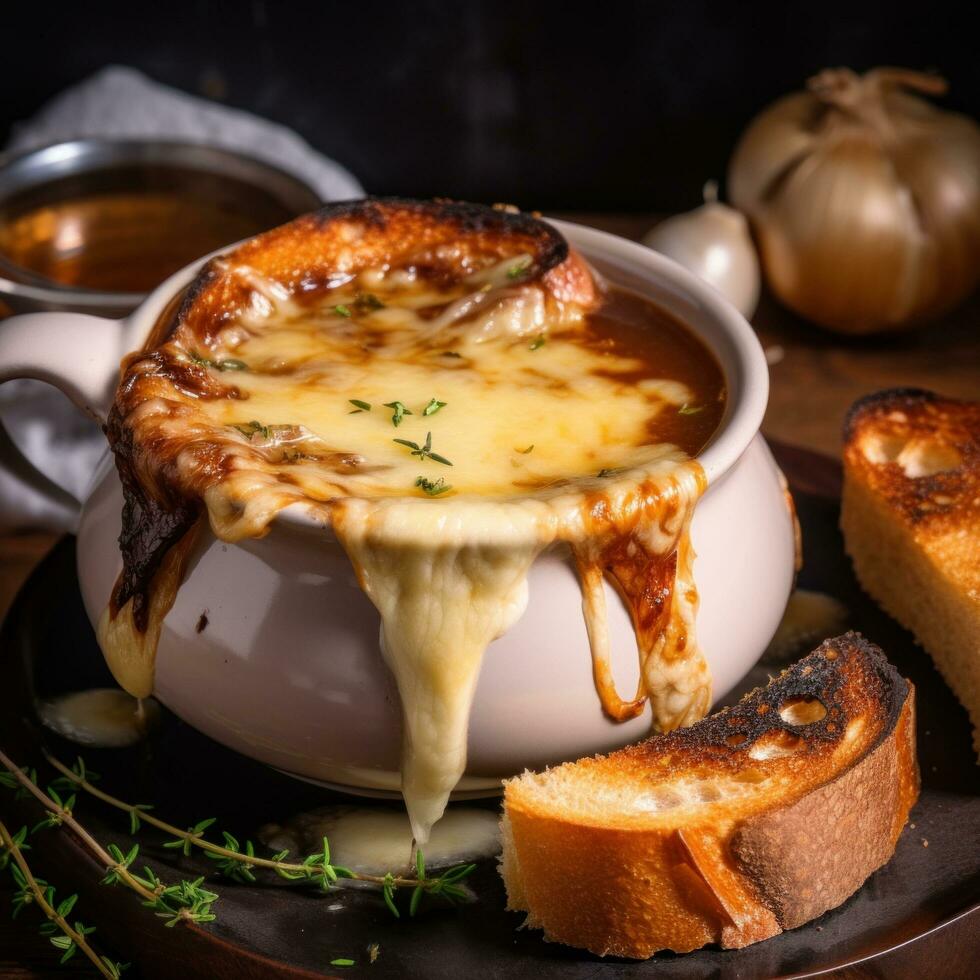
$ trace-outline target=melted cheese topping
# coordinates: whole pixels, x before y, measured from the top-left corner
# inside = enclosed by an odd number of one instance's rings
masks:
[[[590,344],[584,312],[568,304],[547,305],[540,286],[510,282],[521,255],[439,291],[404,271],[372,270],[337,287],[316,305],[302,304],[246,267],[238,269],[254,290],[250,309],[221,328],[206,354],[181,345],[180,334],[164,348],[173,359],[206,368],[207,382],[226,392],[225,397],[146,397],[125,417],[134,439],[179,445],[171,468],[180,486],[199,488],[213,532],[228,542],[261,535],[282,508],[299,503],[336,533],[382,619],[382,653],[398,684],[404,719],[402,787],[414,839],[424,845],[465,769],[469,711],[484,651],[525,611],[528,569],[541,550],[554,546],[570,551],[580,571],[597,690],[606,713],[615,720],[636,716],[650,700],[655,728],[668,729],[700,719],[710,705],[710,678],[693,633],[697,601],[687,529],[705,479],[698,463],[656,435],[661,416],[673,419],[695,398],[690,388],[628,354]],[[172,599],[188,549],[176,546],[154,582],[149,628],[140,635],[128,605],[107,611],[98,633],[110,665],[124,687],[141,694],[151,686],[156,634]],[[617,584],[633,614],[641,669],[640,691],[624,702],[612,686],[605,620],[603,574]],[[131,377],[155,378],[160,362],[148,358],[129,367]]]
[[[357,301],[360,285],[340,289],[312,310],[278,298],[267,286],[269,309],[244,332],[241,322],[225,330],[209,360],[247,364],[248,371],[214,372],[223,382],[231,381],[247,398],[211,400],[200,405],[207,418],[273,458],[304,459],[293,475],[311,496],[326,496],[339,480],[347,494],[370,496],[420,494],[416,480],[444,481],[456,493],[507,494],[643,462],[659,413],[676,411],[695,398],[686,384],[656,377],[634,378],[645,367],[639,359],[582,345],[582,315],[570,310],[559,322],[546,324],[540,289],[509,286],[481,291],[482,275],[447,292],[401,280],[396,306],[390,292],[383,292],[385,308],[364,310]],[[431,450],[450,464],[416,454],[397,438],[423,447],[431,432]],[[396,401],[405,407],[395,427]],[[367,282],[377,283],[380,276],[367,274]]]
[[[408,871],[414,864],[413,832],[404,812],[386,807],[330,806],[302,813],[290,818],[284,825],[267,825],[259,831],[260,840],[273,850],[288,850],[293,854],[305,854],[321,850],[324,836],[329,840],[332,859],[336,863],[361,873],[378,875]],[[434,828],[425,849],[425,862],[427,868],[441,868],[491,857],[500,852],[499,818],[497,812],[473,807],[457,806],[449,809]]]
[[[38,717],[46,727],[77,744],[96,747],[125,747],[135,744],[144,738],[159,717],[159,707],[154,700],[140,700],[121,690],[114,688],[97,688],[67,694],[38,704]]]

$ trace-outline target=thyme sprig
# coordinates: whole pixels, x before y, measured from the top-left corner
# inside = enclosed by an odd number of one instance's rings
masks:
[[[434,877],[414,878],[398,876],[389,873],[383,876],[360,873],[331,862],[328,842],[324,837],[322,850],[308,856],[302,862],[288,861],[289,851],[281,851],[267,858],[256,855],[252,844],[247,840],[243,848],[231,834],[225,835],[225,846],[207,840],[202,834],[216,822],[213,818],[202,821],[185,830],[146,812],[150,807],[126,803],[93,785],[86,776],[83,762],[80,758],[72,769],[53,756],[45,752],[46,760],[79,789],[117,809],[138,814],[138,819],[170,835],[172,839],[163,846],[190,854],[193,848],[199,849],[216,862],[218,872],[241,865],[270,870],[286,880],[312,882],[327,890],[340,879],[346,878],[382,886],[386,903],[392,908],[395,889],[422,887],[425,892],[440,896],[452,904],[469,894],[457,884],[471,874],[476,865],[457,865]],[[6,757],[0,751],[0,763],[7,765]]]
[[[37,783],[36,772],[18,768],[0,749],[0,765],[7,769],[7,773],[0,773],[0,784],[7,786],[18,784],[41,803],[51,816],[37,825],[36,830],[61,825],[70,827],[88,849],[107,870],[102,883],[110,885],[120,884],[137,894],[145,906],[167,920],[166,925],[172,926],[180,921],[202,923],[213,921],[215,917],[211,908],[218,895],[201,887],[204,878],[167,885],[147,866],[142,877],[129,869],[139,852],[137,844],[125,855],[115,843],[103,848],[77,820],[72,812],[76,798],[74,794],[62,802],[57,785],[50,784],[45,793]],[[80,757],[72,769],[45,755],[62,775],[56,784],[82,788],[93,795],[104,795],[90,782],[98,776],[87,768]],[[146,807],[136,808],[144,820]],[[130,827],[139,826],[139,818],[134,822],[131,816]]]
[[[46,794],[36,783],[36,773],[19,768],[0,749],[0,763],[20,786],[33,795],[49,814],[49,818],[38,824],[36,829],[59,825],[70,827],[88,849],[108,871],[118,871],[118,880],[135,892],[146,902],[155,902],[157,894],[134,875],[93,837],[75,818],[72,811],[75,801],[74,794],[62,802],[55,786],[50,786]],[[82,776],[60,765],[56,768],[67,776],[74,776],[87,786],[91,785],[86,777],[90,775],[80,760],[79,766]],[[10,785],[6,777],[2,784]]]
[[[430,459],[441,464],[449,466],[453,465],[449,460],[437,453],[432,452],[431,448],[432,440],[432,432],[427,432],[426,440],[423,447],[412,441],[401,439],[393,439],[393,441],[410,449],[412,456],[416,456],[421,460]]]
[[[136,833],[145,822],[171,835],[172,839],[162,846],[189,854],[196,848],[215,861],[217,872],[235,881],[256,882],[255,868],[271,869],[288,881],[315,883],[324,891],[332,890],[340,879],[348,878],[381,886],[384,902],[397,918],[401,914],[395,899],[396,889],[412,889],[408,914],[415,916],[423,895],[437,896],[450,904],[469,898],[471,893],[460,883],[476,869],[474,864],[454,866],[436,877],[427,875],[422,850],[416,852],[416,877],[361,874],[332,862],[328,841],[323,837],[322,849],[299,862],[286,860],[290,852],[283,850],[267,858],[258,857],[251,841],[240,842],[232,835],[223,831],[224,846],[205,839],[204,834],[215,822],[214,818],[202,820],[185,831],[150,814],[150,804],[129,804],[93,785],[99,775],[87,769],[80,756],[71,769],[45,751],[45,758],[61,775],[43,791],[38,784],[36,770],[18,766],[0,749],[0,785],[22,796],[33,796],[50,815],[35,827],[35,831],[58,826],[69,827],[106,869],[101,884],[126,886],[170,928],[180,923],[208,923],[217,919],[212,907],[220,895],[204,887],[205,876],[169,884],[159,878],[149,866],[141,876],[130,869],[139,854],[139,844],[133,844],[127,852],[112,842],[104,849],[73,815],[76,793],[62,799],[60,790],[68,788],[83,792],[129,815],[131,832]],[[26,826],[12,836],[0,822],[0,871],[13,859],[11,871],[18,889],[14,898],[14,915],[28,904],[37,903],[49,920],[41,930],[62,953],[62,962],[67,962],[80,948],[104,976],[117,980],[127,965],[98,954],[85,939],[95,929],[76,921],[73,926],[66,920],[77,900],[77,894],[57,903],[53,887],[32,875],[23,854],[29,834]]]
[[[15,918],[26,905],[36,904],[48,919],[39,930],[61,954],[60,963],[65,964],[79,951],[86,956],[103,977],[118,980],[129,964],[117,962],[94,951],[87,937],[95,932],[95,927],[85,925],[77,920],[72,924],[67,920],[79,898],[75,893],[58,902],[55,888],[33,874],[23,852],[31,848],[26,842],[28,835],[26,825],[13,835],[0,820],[0,870],[8,866],[17,889],[13,899],[13,914]]]

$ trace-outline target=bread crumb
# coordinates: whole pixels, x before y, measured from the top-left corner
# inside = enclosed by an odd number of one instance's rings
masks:
[[[910,829],[914,830],[916,826],[917,825],[913,822],[912,821],[909,825]]]
[[[765,349],[765,357],[768,365],[772,366],[781,362],[785,356],[785,349],[780,345],[773,345]]]
[[[930,845],[927,839],[923,838],[922,841],[922,845],[925,849],[926,848]]]

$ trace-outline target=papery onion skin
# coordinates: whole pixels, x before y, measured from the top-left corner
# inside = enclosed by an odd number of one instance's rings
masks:
[[[941,79],[898,69],[877,69],[861,77],[839,68],[810,79],[810,91],[792,94],[774,103],[752,122],[735,150],[728,174],[728,191],[733,203],[751,219],[768,285],[787,306],[814,322],[844,333],[861,334],[910,328],[939,316],[962,301],[980,281],[980,127],[966,116],[945,112],[899,88],[903,85],[936,94],[946,89]]]

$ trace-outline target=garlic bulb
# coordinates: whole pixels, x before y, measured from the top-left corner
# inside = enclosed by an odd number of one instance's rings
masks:
[[[704,188],[705,204],[697,209],[665,220],[653,228],[642,240],[645,245],[671,258],[715,287],[747,318],[753,314],[758,303],[760,277],[758,260],[745,218],[738,211],[717,201],[717,185],[711,181]]]
[[[963,116],[940,110],[906,90],[942,94],[947,84],[937,77],[894,68],[879,68],[860,76],[844,68],[824,71],[808,82],[808,91],[789,95],[768,108],[751,124],[735,150],[727,178],[732,202],[749,217],[757,238],[768,284],[784,303],[807,318],[838,331],[859,334],[908,327],[946,311],[966,297],[980,280],[980,126]]]

